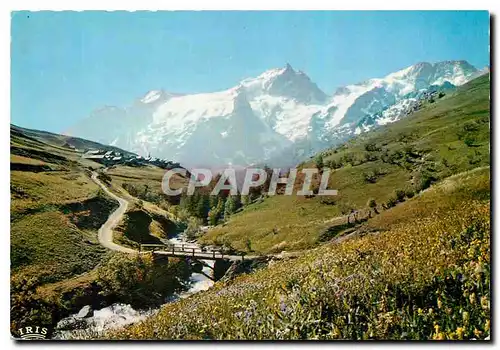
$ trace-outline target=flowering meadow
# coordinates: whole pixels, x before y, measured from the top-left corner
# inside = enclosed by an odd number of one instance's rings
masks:
[[[155,315],[140,323],[104,334],[104,338],[127,339],[253,339],[257,340],[280,339],[368,339],[453,340],[490,338],[490,168],[483,167],[448,178],[406,201],[367,221],[346,240],[333,240],[294,259],[271,262],[268,267],[250,274],[240,276],[228,282],[217,282],[213,288],[177,302],[166,305]]]

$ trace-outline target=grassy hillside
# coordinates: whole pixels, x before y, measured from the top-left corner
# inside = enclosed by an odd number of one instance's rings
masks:
[[[304,163],[300,167],[316,167],[322,164],[336,170],[330,176],[329,187],[339,190],[339,195],[334,197],[315,196],[311,198],[292,196],[278,196],[267,198],[260,203],[250,205],[240,212],[231,216],[229,221],[212,229],[201,240],[204,244],[230,242],[232,246],[240,250],[253,250],[264,253],[303,249],[312,247],[325,238],[325,233],[338,231],[337,226],[346,224],[345,215],[353,209],[368,211],[368,201],[373,198],[379,211],[392,206],[397,202],[412,196],[440,179],[474,168],[489,165],[490,132],[489,128],[490,106],[490,87],[489,76],[485,75],[472,81],[434,103],[429,103],[422,109],[400,121],[362,135],[334,149],[327,150],[311,161]]]
[[[25,135],[16,130],[11,136],[11,266],[13,275],[21,274],[29,278],[36,278],[43,282],[52,282],[91,270],[99,261],[106,251],[98,245],[96,234],[97,229],[106,220],[108,214],[118,205],[101,193],[97,185],[89,179],[87,166],[99,167],[97,163],[90,162],[80,163],[81,157],[74,151],[45,143]]]
[[[138,167],[120,166],[110,167],[106,172],[109,187],[123,198],[127,198],[130,204],[123,223],[116,228],[114,239],[121,244],[137,248],[139,243],[160,244],[162,239],[176,234],[182,230],[184,226],[170,211],[172,204],[176,200],[168,197],[162,192],[161,183],[166,170],[153,166]],[[185,185],[186,179],[176,174],[171,181],[172,187]]]
[[[102,193],[99,188],[89,177],[89,168],[99,168],[99,164],[84,159],[75,151],[57,144],[50,144],[23,133],[23,129],[11,126],[11,171],[10,175],[11,205],[10,217],[11,221],[10,243],[11,247],[11,316],[14,327],[42,312],[29,305],[37,287],[66,280],[93,270],[109,253],[99,245],[97,238],[97,230],[117,204]]]
[[[483,167],[446,179],[414,197],[370,219],[344,240],[333,241],[305,253],[297,259],[275,262],[267,268],[225,283],[219,282],[212,289],[163,307],[159,313],[138,324],[105,334],[103,338],[130,339],[469,339],[482,339],[490,335],[490,168]]]
[[[105,250],[99,245],[96,234],[98,229],[118,204],[108,198],[90,178],[90,169],[99,169],[101,165],[81,157],[81,154],[63,145],[78,142],[77,146],[106,148],[107,147],[90,141],[50,133],[11,126],[11,265],[13,274],[26,274],[30,277],[40,278],[41,282],[53,282],[80,274],[94,268],[104,256]],[[130,200],[137,204],[130,206],[127,220],[118,229],[119,234],[131,235],[136,238],[143,230],[150,243],[156,238],[149,235],[150,229],[157,237],[164,237],[176,226],[167,219],[165,211],[151,203],[142,203],[134,197],[129,196]],[[116,166],[108,172],[112,175],[110,186],[122,195],[128,194],[123,187],[123,183],[132,186],[139,185],[152,188],[150,192],[158,195],[161,191],[161,180],[165,170],[152,166],[134,168],[121,166]],[[143,241],[140,237],[134,241]]]
[[[32,324],[54,326],[57,321],[85,305],[104,307],[114,302],[132,303],[138,307],[146,307],[163,302],[164,296],[183,287],[181,282],[189,276],[190,266],[183,260],[156,261],[150,256],[133,257],[108,251],[99,244],[96,232],[118,205],[107,196],[90,178],[91,170],[102,168],[100,164],[82,158],[80,153],[66,146],[68,142],[79,142],[77,146],[94,147],[94,142],[43,132],[24,129],[11,126],[11,233],[11,328],[15,336],[18,327]],[[117,230],[119,234],[131,235],[141,241],[144,235],[157,240],[150,232],[159,237],[165,237],[175,226],[166,216],[165,211],[152,203],[145,203],[131,196],[133,202],[124,221]],[[139,182],[155,186],[160,184],[163,171],[157,167],[133,168]],[[124,184],[130,177],[131,169],[125,168],[124,172],[114,169],[114,173],[128,175],[120,179]],[[111,179],[110,186],[114,189],[115,185]],[[128,193],[118,184],[123,193]],[[106,148],[100,144],[96,148]]]
[[[166,170],[155,166],[133,167],[120,165],[109,168],[106,174],[110,176],[115,190],[126,196],[132,196],[132,198],[138,199],[155,204],[164,208],[168,209],[171,203],[178,203],[178,199],[173,198],[166,196],[162,190],[162,180]],[[170,180],[170,185],[172,189],[180,188],[187,184],[187,179],[176,173]]]
[[[90,148],[95,149],[109,150],[119,152],[123,154],[134,154],[132,153],[114,146],[104,145],[100,143],[76,137],[65,135],[57,134],[45,131],[23,128],[11,124],[11,135],[20,134],[24,137],[27,137],[63,149],[71,149],[70,145],[76,149],[82,150]]]

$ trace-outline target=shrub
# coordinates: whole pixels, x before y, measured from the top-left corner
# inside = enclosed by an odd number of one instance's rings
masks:
[[[163,295],[178,291],[183,288],[182,280],[187,279],[190,274],[189,266],[185,259],[173,259],[166,264],[159,262],[155,262],[152,255],[142,255],[130,256],[118,254],[110,258],[111,259],[97,269],[97,285],[103,290],[100,292],[104,295],[111,295],[126,303],[134,304],[139,306],[144,305],[150,305],[154,302],[161,303],[164,299]]]
[[[322,154],[318,154],[314,159],[315,164],[316,168],[321,169],[319,170],[323,169],[324,165],[324,162]]]
[[[388,158],[387,162],[391,164],[396,164],[400,163],[398,161],[404,157],[404,153],[400,150],[396,150],[388,154]]]
[[[250,197],[247,195],[241,195],[241,204],[242,206],[246,206],[250,204],[251,203],[250,201]]]
[[[406,197],[410,199],[411,198],[413,198],[415,194],[413,190],[410,189],[406,191]]]
[[[469,155],[468,154],[469,164],[474,165],[475,165],[481,162],[482,158],[481,156],[476,154],[477,155]]]
[[[378,168],[374,170],[374,174],[378,177],[382,176],[387,174],[387,171],[381,168]]]
[[[479,127],[477,123],[473,122],[469,122],[465,124],[464,123],[463,129],[466,133],[470,132],[474,132],[479,130]]]
[[[375,173],[373,172],[368,172],[370,173],[365,173],[364,176],[365,181],[369,183],[376,183],[377,177]]]
[[[374,142],[370,142],[370,143],[365,144],[365,150],[369,152],[373,152],[381,150],[380,149]]]
[[[365,162],[376,161],[378,158],[377,154],[373,153],[365,153],[364,156],[364,160]]]
[[[107,183],[107,184],[111,183],[112,179],[108,174],[104,173],[99,173],[97,177],[97,178],[103,182]]]
[[[350,153],[343,155],[341,158],[341,162],[345,165],[349,164],[349,163],[354,166],[354,157],[352,153]]]
[[[232,245],[229,239],[225,237],[223,238],[222,247],[225,253],[232,254],[236,252],[236,250]]]
[[[371,209],[377,214],[378,214],[377,205],[376,200],[372,198],[373,199],[369,199],[367,203],[367,206]]]
[[[465,137],[464,142],[468,147],[474,147],[476,143],[476,141],[474,137],[469,135]]]
[[[340,203],[339,205],[339,209],[341,213],[341,214],[345,215],[350,214],[353,209],[356,207],[349,203]]]
[[[194,217],[190,217],[188,220],[188,224],[185,233],[188,240],[192,240],[197,238],[199,234],[199,227],[204,224],[203,223],[203,219]]]
[[[424,190],[428,188],[437,179],[431,174],[426,170],[423,170],[416,172],[413,178],[414,185],[416,193]]]
[[[376,199],[371,198],[373,199],[369,199],[367,203],[367,206],[370,208],[376,208],[377,204],[375,200]]]
[[[389,208],[394,207],[397,203],[397,199],[393,197],[392,197],[388,199],[386,203],[386,207]]]
[[[406,194],[404,190],[403,190],[400,189],[395,191],[395,197],[398,202],[403,202],[405,198]]]
[[[12,244],[10,249],[11,253],[10,254],[11,268],[13,269],[23,265],[27,265],[31,263],[32,261],[33,249],[29,247]]]
[[[327,162],[327,166],[332,169],[337,169],[342,167],[342,163],[339,161],[337,161],[333,159]]]

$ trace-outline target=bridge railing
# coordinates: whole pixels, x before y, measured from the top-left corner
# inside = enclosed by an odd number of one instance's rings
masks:
[[[182,256],[190,255],[194,257],[200,257],[200,256],[214,259],[219,258],[223,259],[225,255],[226,256],[241,256],[243,261],[246,253],[232,253],[226,250],[222,249],[207,249],[195,247],[191,247],[187,244],[175,244],[171,245],[161,244],[140,244],[140,251],[144,250],[172,252],[172,255],[184,255]]]

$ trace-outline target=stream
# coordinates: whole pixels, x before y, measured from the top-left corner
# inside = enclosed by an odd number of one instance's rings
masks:
[[[89,306],[85,306],[77,313],[69,316],[59,321],[56,325],[52,339],[58,339],[91,338],[99,336],[105,331],[111,329],[118,328],[141,321],[159,311],[160,308],[154,308],[146,310],[135,310],[130,305],[121,303],[115,303],[107,307],[97,310],[92,310]],[[189,287],[186,291],[171,296],[166,303],[171,303],[201,291],[206,290],[212,286],[214,282],[200,273],[192,273],[188,283]],[[192,248],[199,248],[199,244],[187,242],[184,233],[180,233],[179,235],[168,240],[173,244],[183,244],[187,247]],[[209,276],[212,271],[208,266],[203,266],[203,272]],[[205,260],[206,263],[213,267],[214,260]],[[75,328],[70,330],[67,328]]]

